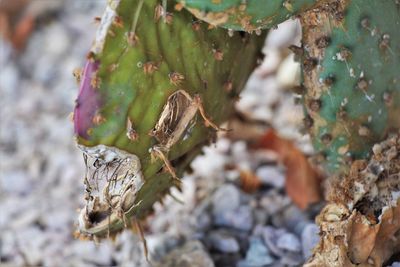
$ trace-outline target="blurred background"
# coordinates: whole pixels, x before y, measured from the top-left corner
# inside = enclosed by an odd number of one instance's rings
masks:
[[[75,224],[79,208],[83,206],[83,183],[84,165],[81,152],[74,145],[71,115],[78,89],[73,73],[75,68],[82,67],[96,30],[94,17],[101,16],[107,0],[0,0],[0,252],[0,266],[150,266],[145,260],[141,241],[129,231],[124,232],[114,241],[102,240],[99,244],[74,238]],[[313,154],[308,137],[300,132],[303,117],[302,109],[292,89],[299,85],[300,70],[287,46],[300,44],[301,33],[297,21],[287,21],[270,33],[263,51],[265,58],[250,80],[237,106],[239,119],[233,120],[230,125],[237,130],[229,136],[220,136],[216,144],[204,149],[204,153],[192,163],[193,172],[185,177],[183,193],[174,192],[184,205],[171,198],[155,206],[156,213],[149,218],[145,230],[151,261],[154,266],[216,266],[220,267],[299,266],[311,255],[311,250],[318,240],[318,230],[313,221],[320,207],[302,210],[292,203],[285,191],[284,184],[293,166],[282,165],[282,150],[251,150],[247,142],[267,129],[274,129],[280,137],[276,137],[279,142],[290,142],[288,154],[294,151],[307,155]]]

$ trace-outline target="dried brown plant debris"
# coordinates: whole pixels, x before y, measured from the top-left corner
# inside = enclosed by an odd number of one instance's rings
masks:
[[[328,197],[331,203],[325,207],[317,218],[320,229],[321,241],[314,250],[314,254],[305,266],[310,267],[316,266],[320,267],[329,266],[383,266],[392,255],[400,251],[400,133],[392,135],[385,141],[373,147],[373,154],[369,161],[355,161],[348,175],[337,177],[331,184]]]

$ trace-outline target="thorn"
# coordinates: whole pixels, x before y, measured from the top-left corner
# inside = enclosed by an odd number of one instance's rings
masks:
[[[78,83],[78,86],[81,82],[81,80],[83,72],[82,68],[75,68],[73,71],[73,76],[75,77],[77,85]]]
[[[204,121],[205,121],[206,127],[211,127],[215,129],[217,131],[230,131],[227,129],[221,128],[215,124],[210,120],[206,114],[204,107],[202,103],[202,101],[199,95],[195,95],[193,101],[196,101],[196,103],[198,107],[200,113]]]
[[[172,176],[172,177],[179,186],[181,184],[181,180],[177,177],[176,173],[171,163],[164,154],[159,147],[155,146],[151,148],[151,152],[150,153],[163,161],[165,166],[167,170]]]
[[[139,234],[141,241],[142,241],[145,255],[146,260],[150,265],[150,261],[148,257],[148,249],[147,244],[142,227],[138,219],[134,218],[134,223],[136,230]]]
[[[180,84],[184,79],[185,81],[185,77],[184,75],[177,72],[171,72],[173,73],[169,73],[169,75],[170,83],[176,86]]]
[[[180,199],[174,195],[170,192],[168,192],[168,195],[171,196],[172,200],[173,199],[178,203],[182,205],[184,205],[185,204],[183,200]]]

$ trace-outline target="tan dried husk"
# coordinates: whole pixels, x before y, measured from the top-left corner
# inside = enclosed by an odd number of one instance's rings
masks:
[[[340,266],[382,266],[396,253],[400,252],[400,134],[390,136],[386,141],[374,146],[373,155],[369,161],[355,161],[348,175],[336,178],[331,182],[328,197],[329,203],[321,212],[317,219],[320,230],[321,239],[314,251],[313,255],[305,266],[309,267]]]

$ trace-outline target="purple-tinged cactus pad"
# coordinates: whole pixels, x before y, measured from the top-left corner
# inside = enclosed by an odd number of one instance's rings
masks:
[[[100,103],[99,95],[96,91],[95,85],[93,80],[96,80],[95,76],[100,64],[98,61],[88,60],[86,63],[83,73],[79,91],[79,93],[74,111],[74,130],[76,135],[84,138],[88,138],[88,130],[92,127],[94,123],[93,121],[97,111],[99,109]]]

